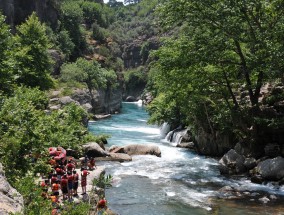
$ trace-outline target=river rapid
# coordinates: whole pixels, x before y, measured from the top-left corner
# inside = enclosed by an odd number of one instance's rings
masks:
[[[133,161],[121,163],[115,162],[98,162],[97,165],[105,165],[107,174],[111,174],[114,178],[112,187],[106,190],[106,197],[110,208],[118,213],[122,215],[203,215],[211,214],[226,215],[266,214],[284,215],[284,186],[278,187],[271,184],[263,185],[252,184],[245,176],[237,178],[227,178],[220,175],[218,168],[218,160],[213,158],[204,157],[188,150],[175,147],[174,144],[167,141],[160,135],[161,131],[159,127],[148,125],[147,120],[149,116],[140,102],[134,103],[123,103],[122,113],[115,115],[108,119],[89,123],[89,130],[95,134],[108,134],[112,136],[108,140],[108,147],[112,145],[145,144],[152,144],[156,145],[161,149],[162,157],[150,156],[133,156]],[[236,197],[224,198],[227,194],[220,194],[219,189],[225,186],[230,186],[237,190],[242,196],[246,194],[249,196],[240,198]],[[278,199],[269,201],[267,204],[262,203],[258,198],[269,197],[274,196]]]

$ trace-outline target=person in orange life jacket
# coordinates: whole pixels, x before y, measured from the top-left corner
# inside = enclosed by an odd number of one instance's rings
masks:
[[[72,200],[73,192],[73,186],[74,178],[72,174],[73,173],[68,171],[67,173],[68,187],[68,199],[71,200]]]
[[[85,194],[86,194],[87,179],[87,175],[91,174],[86,170],[87,169],[82,168],[81,177],[81,183],[82,191],[82,195]]]
[[[73,184],[73,196],[78,196],[77,192],[79,180],[79,175],[76,171],[75,169],[73,172],[74,183]]]
[[[67,176],[68,175],[64,174],[61,179],[61,189],[63,196],[63,200],[67,199],[68,191],[68,181]]]
[[[66,166],[67,171],[71,171],[72,173],[73,169],[74,171],[76,167],[75,166],[71,161],[72,160],[69,160]]]
[[[96,169],[95,160],[92,156],[91,159],[90,159],[88,164],[89,170],[91,170]],[[94,169],[94,167],[95,167],[95,168]]]
[[[55,196],[59,196],[59,191],[60,187],[59,180],[57,180],[55,184],[54,182],[52,185],[52,192]]]

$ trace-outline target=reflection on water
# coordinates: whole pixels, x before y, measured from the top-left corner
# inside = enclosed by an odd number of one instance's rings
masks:
[[[268,214],[280,214],[284,209],[281,203],[281,196],[284,196],[284,187],[278,187],[263,185],[256,185],[245,179],[238,180],[228,179],[220,175],[218,169],[218,161],[214,159],[201,156],[187,150],[174,147],[166,141],[160,139],[160,129],[156,126],[147,125],[148,115],[139,103],[123,103],[123,113],[112,116],[112,118],[89,124],[89,130],[96,134],[110,134],[109,145],[146,144],[154,144],[160,147],[162,154],[161,158],[154,156],[133,156],[133,161],[124,163],[106,162],[99,164],[106,166],[108,172],[114,176],[113,188],[107,190],[106,194],[110,207],[122,215],[185,215],[192,214],[196,215],[211,214]],[[241,191],[256,191],[262,195],[277,194],[278,200],[271,204],[263,205],[256,198],[252,199],[248,198],[244,200],[222,200],[218,199],[220,188],[227,185],[236,188]]]

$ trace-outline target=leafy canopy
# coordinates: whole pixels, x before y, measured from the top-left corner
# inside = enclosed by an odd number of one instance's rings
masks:
[[[50,75],[51,60],[47,51],[50,46],[49,41],[45,33],[46,30],[44,24],[41,24],[38,18],[34,12],[24,23],[17,28],[17,34],[15,39],[17,44],[16,49],[14,53],[16,62],[15,73],[17,77],[17,83],[32,87],[38,87],[42,90],[49,89],[53,84]]]
[[[153,121],[180,121],[189,124],[194,124],[198,121],[206,121],[209,132],[214,127],[223,130],[228,127],[235,127],[244,131],[243,127],[250,127],[253,122],[252,118],[258,114],[260,90],[264,83],[280,77],[283,73],[284,60],[283,55],[284,51],[283,40],[284,21],[281,8],[284,2],[276,0],[268,2],[264,0],[258,1],[236,1],[228,0],[224,1],[164,0],[158,10],[160,17],[160,22],[166,29],[170,29],[174,26],[179,26],[180,32],[178,36],[164,41],[163,47],[151,55],[158,60],[152,64],[151,81],[153,93],[158,97],[149,108]],[[250,108],[256,109],[252,113],[248,114]]]

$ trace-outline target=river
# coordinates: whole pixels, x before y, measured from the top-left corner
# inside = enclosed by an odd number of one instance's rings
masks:
[[[160,136],[160,128],[156,126],[152,126],[147,124],[148,115],[141,103],[123,103],[122,113],[115,115],[108,119],[95,122],[89,124],[89,130],[95,134],[108,134],[112,136],[108,140],[108,146],[115,145],[140,144],[153,144],[159,146],[162,153],[162,157],[150,156],[133,156],[133,161],[121,163],[115,162],[102,162],[97,164],[106,166],[107,174],[111,174],[114,178],[112,187],[106,190],[106,197],[110,208],[122,215],[205,215],[209,214],[228,215],[265,214],[284,215],[284,186],[278,187],[271,184],[263,185],[254,184],[244,177],[236,179],[221,176],[218,170],[218,160],[198,155],[186,149],[177,148]],[[220,198],[221,195],[219,189],[225,186],[230,186],[238,190],[237,195],[229,199]],[[257,199],[270,196],[278,198],[276,200],[272,200],[266,204],[262,203]],[[237,198],[238,192],[242,195],[247,194],[246,198]]]

